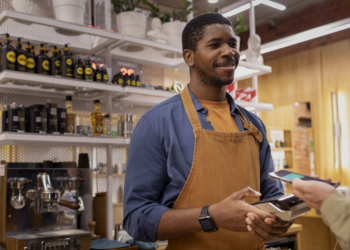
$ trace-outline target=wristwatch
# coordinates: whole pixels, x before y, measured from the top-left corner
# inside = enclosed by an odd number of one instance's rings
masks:
[[[209,233],[212,232],[216,232],[218,229],[215,225],[213,220],[209,214],[208,212],[209,206],[204,206],[202,209],[199,219],[199,221],[204,231],[205,232]]]

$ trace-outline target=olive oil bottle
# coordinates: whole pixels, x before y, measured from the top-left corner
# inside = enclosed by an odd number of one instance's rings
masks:
[[[84,79],[87,81],[93,81],[94,73],[94,71],[92,67],[91,60],[89,56],[87,56],[85,61],[84,70]]]
[[[74,68],[72,57],[70,56],[69,51],[68,44],[65,44],[64,53],[61,58],[61,69],[62,77],[73,78],[74,76],[73,70]]]
[[[51,71],[51,75],[56,76],[62,77],[61,76],[61,67],[60,58],[58,57],[57,46],[53,46],[53,54],[51,58],[50,59]]]
[[[105,64],[102,68],[102,79],[104,83],[108,83],[109,81],[109,77],[107,71],[107,67]]]
[[[10,43],[10,38],[8,33],[5,33],[6,36],[4,45],[2,45],[1,50],[1,59],[0,63],[1,67],[1,70],[15,70],[16,66],[16,53],[14,48]]]
[[[36,66],[35,59],[34,50],[33,48],[33,53],[30,44],[30,42],[27,42],[26,51],[26,59],[27,57],[26,64],[26,72],[31,73],[36,73],[35,68],[35,64]]]
[[[45,55],[44,44],[41,44],[40,47],[40,51],[38,55],[36,57],[36,73],[46,75],[50,75],[50,62],[48,56]]]
[[[83,69],[82,61],[79,55],[77,55],[75,56],[74,73],[74,77],[75,79],[79,79],[83,80],[84,78],[84,67]]]
[[[66,102],[65,107],[67,111],[67,117],[66,128],[66,132],[71,134],[71,135],[75,133],[75,116],[76,116],[74,111],[73,110],[72,100],[72,96],[66,96]]]
[[[16,69],[17,71],[26,72],[26,64],[27,60],[26,53],[22,48],[21,38],[18,38],[18,42],[16,46],[16,59],[17,57],[16,64]]]
[[[103,116],[100,109],[100,100],[94,100],[94,112],[91,113],[91,120],[93,128],[93,135],[96,136],[100,136],[103,132]]]
[[[96,67],[94,76],[94,80],[97,82],[102,82],[102,74],[100,69],[100,65],[98,64],[96,64]]]

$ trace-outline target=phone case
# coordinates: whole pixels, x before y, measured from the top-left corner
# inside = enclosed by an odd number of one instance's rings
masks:
[[[289,221],[304,214],[309,213],[310,209],[306,204],[305,202],[291,194],[275,199],[270,199],[262,200],[256,203],[252,204],[254,206],[264,211],[275,215],[282,220],[287,221]]]

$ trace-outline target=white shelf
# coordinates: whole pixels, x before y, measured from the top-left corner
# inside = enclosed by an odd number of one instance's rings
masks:
[[[271,110],[273,109],[273,105],[272,104],[258,103],[249,102],[241,101],[235,101],[236,104],[247,109],[248,111],[255,112],[259,112]]]
[[[59,96],[72,95],[78,99],[83,99],[92,100],[98,98],[104,98],[108,93],[116,101],[123,103],[146,106],[152,106],[165,100],[175,94],[173,93],[161,90],[151,90],[143,88],[129,87],[122,87],[117,85],[84,81],[75,79],[50,76],[14,71],[6,70],[0,73],[0,91],[10,93],[26,94],[30,95]],[[33,85],[40,85],[38,86],[31,86]]]
[[[102,137],[76,136],[55,135],[49,134],[43,135],[31,133],[24,133],[6,132],[0,134],[0,145],[18,145],[41,146],[70,146],[74,147],[79,146],[85,146],[89,147],[94,146],[104,146],[108,145],[124,147],[128,147],[131,139],[118,138],[114,137],[110,138]]]

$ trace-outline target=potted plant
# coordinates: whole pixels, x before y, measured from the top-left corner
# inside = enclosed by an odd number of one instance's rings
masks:
[[[163,24],[161,29],[167,36],[167,44],[179,47],[183,46],[182,45],[182,32],[187,23],[184,21],[188,14],[189,14],[193,11],[192,2],[185,0],[184,5],[180,10],[176,11],[174,10],[172,14],[166,13],[160,13],[160,9],[145,0],[142,2],[147,5],[151,8],[151,17],[159,17]]]
[[[55,17],[58,20],[73,23],[84,25],[84,17],[86,0],[52,0]]]
[[[243,16],[242,14],[238,14],[237,17],[237,21],[234,25],[233,23],[233,29],[236,36],[237,42],[237,48],[239,51],[240,47],[240,42],[241,40],[239,36],[237,35],[242,32],[247,31],[247,26],[243,25]]]
[[[140,12],[136,12],[135,9],[142,0],[111,0],[112,5],[113,3],[114,10],[117,15],[117,26],[119,34],[126,35],[145,39],[147,18],[146,15]]]

